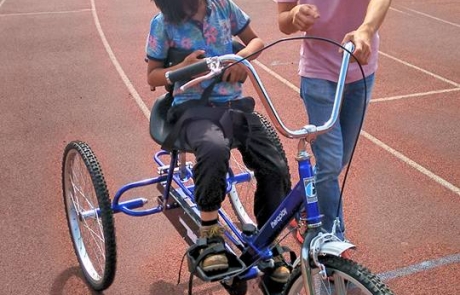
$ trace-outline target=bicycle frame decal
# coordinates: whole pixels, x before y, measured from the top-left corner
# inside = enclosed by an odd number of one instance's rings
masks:
[[[287,211],[285,207],[276,218],[271,222],[270,223],[271,227],[274,228],[275,228],[278,223],[287,215]]]
[[[265,224],[260,230],[256,237],[254,237],[254,245],[256,248],[261,249],[268,246],[285,227],[299,209],[304,201],[303,185],[299,181],[283,201]]]
[[[303,180],[305,189],[306,199],[306,200],[308,204],[315,203],[318,201],[316,192],[315,181],[314,177],[310,177],[308,178],[304,178]]]

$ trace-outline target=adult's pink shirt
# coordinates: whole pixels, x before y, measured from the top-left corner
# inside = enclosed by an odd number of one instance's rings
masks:
[[[317,6],[320,16],[312,27],[304,34],[308,36],[315,36],[330,39],[339,43],[343,40],[345,34],[357,29],[363,22],[370,0],[273,0],[276,2],[293,2],[301,4],[312,4]],[[330,44],[322,41],[306,40],[302,44],[300,52],[299,75],[306,77],[324,79],[336,82],[338,76],[337,74],[341,63],[342,55],[338,52],[339,48],[335,45]],[[371,41],[371,47],[372,53],[368,65],[363,66],[366,77],[376,71],[378,62],[379,36],[376,32]],[[357,63],[351,63],[349,69],[346,82],[353,82],[362,79],[363,77]]]

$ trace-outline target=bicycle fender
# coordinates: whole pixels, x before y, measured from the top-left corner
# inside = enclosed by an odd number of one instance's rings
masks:
[[[327,255],[327,254],[335,256],[340,256],[345,250],[353,248],[356,248],[356,246],[350,243],[341,241],[330,241],[332,242],[328,242],[323,245],[322,246],[320,250],[320,255]]]
[[[355,245],[348,242],[338,241],[331,241],[322,245],[322,246],[319,252],[319,255],[327,255],[340,256],[345,250],[353,248],[357,248],[356,247]],[[299,255],[293,264],[294,269],[298,264],[299,264],[301,259],[301,255]]]

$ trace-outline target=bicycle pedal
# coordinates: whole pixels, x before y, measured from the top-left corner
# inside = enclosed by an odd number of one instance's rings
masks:
[[[197,240],[196,244],[190,247],[187,252],[187,260],[188,264],[189,272],[195,275],[204,281],[212,282],[230,278],[240,273],[247,268],[242,260],[238,258],[235,254],[226,248],[223,244],[219,244],[210,248],[207,247],[206,239],[201,239],[201,238]],[[202,260],[210,253],[217,254],[223,254],[227,257],[228,263],[228,268],[224,270],[210,271],[207,272],[202,269],[201,264]],[[203,249],[207,249],[203,251]]]

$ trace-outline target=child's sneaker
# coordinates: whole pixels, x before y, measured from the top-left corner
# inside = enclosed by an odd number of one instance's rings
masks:
[[[210,272],[215,271],[226,270],[229,266],[228,259],[225,254],[213,254],[211,253],[204,258],[201,263],[201,269],[205,272]],[[208,242],[208,248],[214,246],[219,243],[224,243],[223,234],[223,229],[218,225],[213,225],[211,226],[204,226],[200,228],[200,238],[206,238]],[[207,248],[206,248],[201,251],[205,251]]]

